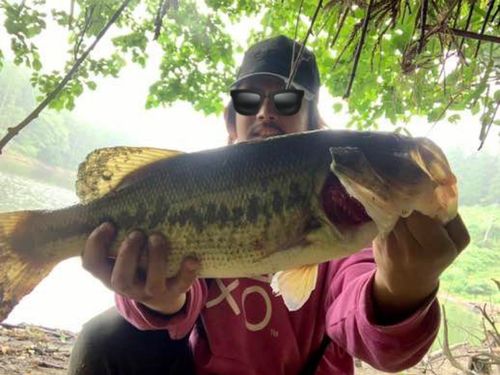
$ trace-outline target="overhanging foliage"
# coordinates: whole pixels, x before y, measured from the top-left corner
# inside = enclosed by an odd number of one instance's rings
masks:
[[[95,76],[119,75],[128,60],[145,67],[148,58],[147,48],[150,43],[157,43],[163,52],[157,80],[151,87],[146,102],[147,107],[169,105],[178,100],[187,100],[206,114],[221,112],[228,85],[237,73],[233,56],[239,49],[226,28],[228,22],[236,23],[247,17],[262,15],[262,25],[248,25],[251,31],[250,43],[269,36],[284,34],[305,42],[317,55],[323,82],[333,96],[347,98],[351,125],[361,129],[376,128],[376,123],[383,115],[394,124],[408,121],[415,115],[426,116],[430,123],[447,118],[451,122],[457,122],[463,109],[477,115],[482,110],[481,133],[483,141],[493,123],[499,125],[500,121],[495,119],[500,103],[500,0],[348,0],[326,1],[300,0],[293,1],[217,0],[145,0],[141,1],[95,0],[70,0],[62,2],[0,0],[0,6],[6,18],[4,26],[9,36],[16,63],[32,68],[31,83],[45,95],[50,95],[75,65],[120,7],[128,3],[114,25],[124,32],[113,40],[114,47],[105,58],[94,59],[91,54],[84,59],[64,86],[49,103],[49,107],[73,109],[75,99],[87,89],[96,90]],[[46,72],[37,47],[31,39],[45,31],[47,18],[51,18],[67,29],[69,37],[66,72]],[[338,102],[332,110],[341,111],[342,105]],[[4,55],[0,50],[0,64]]]

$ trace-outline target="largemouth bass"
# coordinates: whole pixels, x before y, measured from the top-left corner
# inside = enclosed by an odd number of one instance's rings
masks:
[[[89,234],[104,221],[111,221],[117,226],[117,246],[134,229],[165,234],[170,248],[166,277],[174,276],[186,256],[199,258],[201,265],[200,278],[245,277],[273,273],[273,289],[282,295],[289,309],[294,310],[302,306],[315,286],[318,263],[349,255],[369,245],[376,235],[389,233],[399,217],[406,217],[416,210],[446,223],[457,215],[457,194],[456,179],[442,151],[429,139],[408,137],[391,133],[322,130],[252,141],[210,150],[186,154],[162,149],[120,147],[95,150],[79,167],[76,191],[82,203],[64,209],[49,211],[25,211],[0,214],[0,321],[5,319],[21,298],[27,294],[62,260],[80,255]],[[111,257],[117,254],[116,245],[110,250]],[[140,263],[143,268],[147,264],[144,254]]]

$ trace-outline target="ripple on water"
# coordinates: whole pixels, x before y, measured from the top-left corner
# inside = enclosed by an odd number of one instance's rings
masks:
[[[39,182],[28,178],[0,172],[0,212],[5,212],[21,210],[42,209],[55,209],[65,207],[77,203],[78,199],[74,191],[67,189]]]

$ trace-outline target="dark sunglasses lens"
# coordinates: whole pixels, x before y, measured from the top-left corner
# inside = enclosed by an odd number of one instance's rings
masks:
[[[240,92],[232,94],[233,102],[236,111],[237,112],[243,115],[253,115],[257,113],[259,109],[260,101],[261,103],[261,98],[259,94],[250,92]]]
[[[283,93],[278,93],[274,95],[274,103],[276,108],[280,114],[285,115],[293,115],[297,113],[300,109],[302,101],[302,97],[299,92],[281,92]]]

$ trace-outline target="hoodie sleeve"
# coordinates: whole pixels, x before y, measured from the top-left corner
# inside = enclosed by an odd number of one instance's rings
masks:
[[[437,291],[432,295],[410,316],[404,320],[394,325],[381,326],[376,324],[373,317],[372,288],[376,267],[371,247],[340,260],[330,262],[327,278],[328,288],[325,302],[326,320],[326,331],[330,338],[354,357],[361,359],[379,370],[389,372],[396,372],[412,367],[421,360],[432,344],[438,333],[440,321],[440,310],[436,295]]]
[[[206,301],[207,295],[207,286],[205,280],[201,279],[197,279],[192,285],[186,296],[186,301],[185,305],[181,311],[170,316],[163,315],[155,312],[140,303],[136,301],[115,293],[115,302],[117,309],[122,317],[135,327],[141,330],[167,330],[172,339],[181,339],[187,335],[194,325]]]

